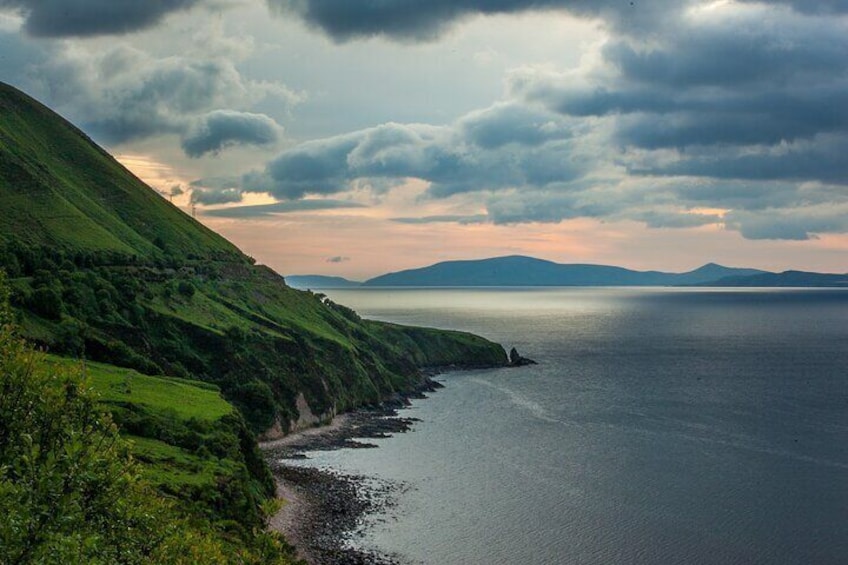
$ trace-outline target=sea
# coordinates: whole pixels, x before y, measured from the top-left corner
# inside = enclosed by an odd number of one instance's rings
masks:
[[[403,563],[449,564],[848,564],[848,291],[815,289],[544,288],[366,289],[325,291],[332,300],[352,307],[366,318],[474,332],[538,361],[530,367],[448,372],[437,377],[446,387],[413,405],[401,415],[419,419],[410,432],[370,441],[380,447],[311,453],[303,464],[372,477],[398,485],[393,505],[367,518],[350,543],[394,555]]]

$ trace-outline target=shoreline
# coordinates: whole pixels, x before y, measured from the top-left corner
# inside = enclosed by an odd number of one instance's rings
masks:
[[[434,392],[445,385],[431,379],[433,373],[426,373],[420,386],[406,394],[400,394],[376,407],[364,407],[336,416],[329,424],[298,431],[281,438],[258,443],[273,473],[277,486],[277,497],[283,501],[283,507],[268,520],[268,528],[282,534],[297,550],[298,557],[310,565],[397,565],[401,562],[395,557],[370,550],[353,547],[347,542],[361,525],[365,517],[390,507],[393,503],[392,497],[403,485],[384,483],[375,486],[373,478],[348,474],[288,463],[308,459],[308,452],[349,448],[377,448],[366,439],[379,439],[410,431],[418,419],[401,415],[397,412],[409,406],[411,399],[427,398],[425,392]]]

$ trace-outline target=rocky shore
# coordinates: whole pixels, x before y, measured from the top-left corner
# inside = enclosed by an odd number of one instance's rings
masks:
[[[380,406],[361,409],[338,417],[328,426],[306,430],[274,441],[262,443],[261,447],[278,483],[278,493],[286,502],[280,512],[271,519],[269,527],[282,533],[299,549],[300,555],[309,565],[394,565],[400,563],[396,557],[354,547],[348,542],[354,537],[366,518],[391,506],[397,494],[405,485],[376,480],[371,477],[351,475],[304,466],[293,462],[307,458],[309,451],[377,447],[367,439],[384,438],[396,433],[408,432],[418,419],[399,416],[398,410],[408,405],[411,398],[424,398],[425,394],[444,386],[427,376],[417,390],[410,394],[399,395]]]

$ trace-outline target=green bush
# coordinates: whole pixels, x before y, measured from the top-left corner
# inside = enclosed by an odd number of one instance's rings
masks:
[[[191,281],[185,280],[181,280],[178,284],[178,292],[183,296],[190,298],[195,294],[196,289],[194,285]]]
[[[61,318],[63,302],[61,295],[54,287],[42,286],[34,290],[30,298],[30,306],[38,315],[51,320],[58,320]]]

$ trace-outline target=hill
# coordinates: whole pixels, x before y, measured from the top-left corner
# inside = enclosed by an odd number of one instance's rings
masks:
[[[796,271],[787,271],[779,273],[767,273],[750,276],[738,276],[722,278],[716,281],[711,282],[709,286],[732,287],[795,287],[848,288],[848,274],[833,274]]]
[[[431,266],[382,275],[366,281],[363,286],[593,286],[662,286],[699,284],[734,275],[744,276],[764,273],[754,269],[736,269],[713,264],[708,264],[687,273],[668,273],[656,271],[636,271],[620,267],[588,264],[564,264],[523,256],[509,256],[478,260],[442,262]]]
[[[285,277],[285,281],[290,287],[303,290],[335,289],[350,288],[357,288],[363,285],[361,282],[349,280],[341,277],[318,275],[290,275]]]
[[[235,261],[243,259],[236,247],[182,212],[158,195],[75,127],[46,107],[10,86],[0,83],[0,235],[0,241],[33,247],[48,246],[70,253],[110,253],[128,260],[132,258],[158,259],[217,258]]]
[[[406,328],[362,320],[353,312],[311,293],[292,290],[272,270],[257,265],[234,246],[176,208],[143,183],[67,121],[33,99],[7,85],[1,85],[0,98],[0,265],[7,270],[25,335],[57,353],[79,355],[148,373],[200,379],[215,383],[243,411],[254,431],[287,430],[364,403],[374,402],[417,384],[417,365],[506,363],[502,347],[463,333],[424,332]]]
[[[255,434],[276,435],[331,419],[334,414],[391,397],[421,385],[421,366],[494,366],[508,363],[502,346],[467,333],[408,327],[363,320],[353,311],[320,295],[288,288],[281,276],[261,265],[160,197],[67,121],[16,89],[0,83],[0,270],[6,272],[19,333],[38,346],[65,359],[85,358],[90,375],[124,434],[129,436],[150,480],[166,495],[177,497],[194,519],[221,521],[223,538],[255,542],[263,506],[273,494],[266,466],[256,454]]]

